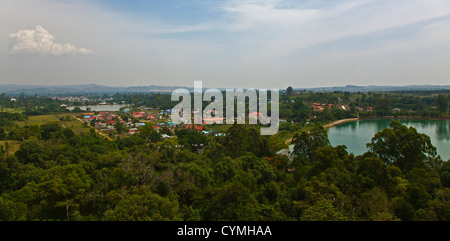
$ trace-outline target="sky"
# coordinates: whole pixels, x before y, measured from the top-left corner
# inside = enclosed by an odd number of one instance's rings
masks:
[[[0,0],[0,84],[64,85],[83,84],[96,84],[112,86],[134,86],[151,85],[174,86],[193,86],[194,81],[201,80],[204,88],[276,88],[283,89],[288,87],[303,88],[354,85],[418,85],[425,84],[450,85],[450,0],[223,0],[4,0]]]

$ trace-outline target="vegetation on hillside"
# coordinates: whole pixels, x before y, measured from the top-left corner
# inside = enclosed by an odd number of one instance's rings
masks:
[[[2,147],[0,158],[0,220],[406,220],[450,220],[450,165],[437,156],[427,137],[394,121],[390,128],[376,134],[369,145],[369,151],[359,156],[348,154],[344,146],[330,147],[326,132],[319,124],[310,131],[300,133],[293,139],[295,158],[291,161],[287,156],[276,154],[269,136],[260,136],[254,126],[234,125],[227,132],[226,137],[209,137],[204,151],[200,153],[190,148],[189,143],[195,143],[199,138],[195,130],[184,131],[179,140],[186,144],[181,148],[175,139],[161,141],[158,137],[152,140],[154,133],[150,130],[141,134],[115,141],[109,141],[92,132],[78,135],[52,122],[38,127],[37,139],[23,142],[15,153],[7,155]],[[410,142],[411,146],[401,144]]]

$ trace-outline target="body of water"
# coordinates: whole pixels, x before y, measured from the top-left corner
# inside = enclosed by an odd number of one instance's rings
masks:
[[[328,136],[332,146],[343,145],[347,145],[347,151],[356,155],[364,154],[368,150],[366,146],[367,143],[371,142],[372,137],[378,132],[388,127],[392,120],[386,119],[380,119],[378,120],[361,120],[344,123],[328,129]],[[444,161],[450,159],[450,120],[398,120],[403,124],[407,126],[413,126],[419,133],[423,133],[429,136],[433,145],[437,148],[437,152]]]
[[[80,109],[84,111],[86,111],[88,107],[89,109],[90,107],[90,111],[100,111],[98,112],[107,111],[112,111],[110,112],[119,111],[121,107],[126,107],[126,105],[96,105],[92,106],[80,106]],[[72,110],[76,107],[69,107],[66,109]]]

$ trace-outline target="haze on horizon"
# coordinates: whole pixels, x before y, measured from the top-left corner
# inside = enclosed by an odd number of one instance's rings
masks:
[[[341,1],[323,0],[222,0],[218,1],[198,0],[187,1],[179,0],[164,1],[80,0],[1,0],[0,5],[0,84],[64,85],[89,84],[116,86],[160,85],[165,86],[192,86],[195,80],[202,80],[204,87],[283,88],[290,86],[297,88],[352,85],[449,85],[450,70],[450,1],[446,0],[345,0]]]

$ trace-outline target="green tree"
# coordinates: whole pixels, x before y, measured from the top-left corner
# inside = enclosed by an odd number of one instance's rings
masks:
[[[450,188],[450,161],[445,161],[442,166],[442,168],[440,172],[440,176],[442,185],[447,188]]]
[[[195,151],[197,147],[201,145],[205,146],[207,144],[207,140],[206,136],[201,133],[201,132],[194,130],[181,129],[176,131],[176,136],[177,134],[179,144],[180,144],[193,151]]]
[[[377,98],[375,104],[375,110],[379,112],[381,114],[385,114],[389,112],[390,112],[391,108],[391,102],[388,97],[385,97],[381,98]]]
[[[305,210],[300,219],[302,221],[344,221],[346,220],[345,216],[336,209],[329,200],[323,199],[322,199],[309,208]]]
[[[117,120],[116,121],[115,126],[114,126],[118,134],[120,134],[126,132],[128,130],[123,123]]]
[[[224,145],[223,145],[227,154],[228,155],[232,157],[237,157],[241,155],[248,150],[249,146],[248,145],[244,126],[235,124],[229,128],[226,133],[226,135],[224,139]]]
[[[450,220],[450,189],[448,188],[444,188],[436,191],[436,193],[432,196],[435,196],[433,200],[429,201],[427,209],[430,211],[435,219],[434,220],[442,221],[446,221]]]
[[[268,145],[268,136],[261,136],[259,130],[253,126],[235,124],[227,130],[225,138],[223,140],[223,145],[226,154],[234,158],[238,157],[245,154],[246,152],[250,152],[254,154],[259,157],[265,156],[269,156],[273,153],[270,153],[270,148]]]
[[[40,216],[41,219],[65,220],[72,220],[71,215],[78,212],[79,210],[86,201],[86,196],[94,184],[92,178],[87,174],[82,165],[78,165],[70,164],[71,165],[57,166],[53,167],[44,173],[37,185],[37,187],[42,195],[38,198],[42,200],[40,204],[41,211]]]
[[[377,187],[382,187],[387,188],[390,181],[389,177],[390,178],[388,170],[388,166],[383,162],[373,153],[368,152],[363,155],[357,157],[356,168],[356,184],[364,190],[368,190]]]
[[[444,96],[445,95],[440,94],[437,98],[436,102],[437,108],[440,112],[446,112],[448,109],[449,101],[448,97]]]
[[[216,182],[219,183],[229,181],[241,170],[242,170],[241,163],[237,160],[232,159],[229,157],[227,157],[222,160],[216,163],[213,168],[215,176]]]
[[[242,183],[235,181],[217,189],[215,193],[210,202],[209,206],[206,211],[206,220],[225,221],[244,221],[257,220],[256,216],[258,211],[257,208],[257,202],[254,196],[249,189],[245,187]]]
[[[362,194],[358,201],[358,212],[360,212],[360,216],[363,220],[374,221],[399,221],[399,219],[394,215],[392,210],[390,210],[388,196],[384,191],[379,188],[375,188]]]
[[[431,143],[430,139],[427,135],[416,132],[418,131],[413,127],[408,127],[397,121],[392,121],[390,124],[390,128],[386,128],[375,134],[370,143],[366,144],[369,150],[375,153],[385,164],[398,166],[404,173],[416,166],[425,163],[426,161],[436,157],[436,148]]]
[[[6,131],[3,127],[0,127],[0,140],[5,140],[6,136],[7,136]]]
[[[44,158],[45,153],[42,146],[40,145],[35,141],[30,141],[23,143],[16,152],[15,155],[19,161],[25,164],[30,163],[31,163],[37,166],[41,166],[41,168],[44,164],[43,156]]]
[[[293,155],[311,159],[312,161],[315,157],[315,152],[318,148],[323,147],[330,145],[327,133],[323,126],[319,125],[315,125],[310,132],[303,131],[300,135],[296,133],[293,138],[292,143],[294,146],[293,151]]]
[[[148,187],[144,186],[140,188],[132,190],[117,203],[113,208],[106,211],[103,218],[104,221],[181,221],[178,202],[174,196],[162,197],[157,194],[152,193]]]
[[[161,134],[156,131],[151,125],[146,125],[139,128],[139,132],[140,136],[150,142],[158,142],[162,140],[162,138]]]
[[[62,133],[64,136],[65,137],[68,139],[74,137],[75,135],[75,134],[71,129],[67,128],[65,128],[62,132]]]
[[[59,133],[62,129],[61,125],[57,122],[51,122],[41,125],[41,136],[43,140],[46,140],[51,139],[57,137]]]
[[[2,194],[0,197],[0,220],[3,221],[27,221],[28,217],[27,212],[28,214],[29,210],[27,204],[22,202],[19,202],[12,200],[10,196],[6,194]]]
[[[286,91],[286,94],[289,96],[291,96],[293,92],[293,88],[290,86],[289,86]]]

